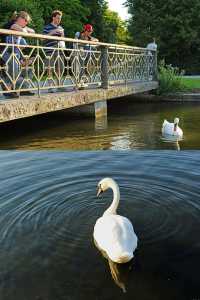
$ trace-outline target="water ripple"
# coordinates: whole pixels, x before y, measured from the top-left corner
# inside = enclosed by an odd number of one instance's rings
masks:
[[[200,191],[199,187],[200,171],[200,158],[198,152],[161,152],[113,152],[100,153],[96,152],[78,152],[74,153],[56,152],[32,152],[28,153],[22,152],[0,152],[0,162],[2,170],[0,177],[0,235],[1,251],[0,262],[3,270],[10,270],[19,266],[24,258],[28,258],[35,273],[38,264],[45,265],[50,263],[52,256],[61,266],[64,260],[72,265],[82,264],[87,258],[88,250],[92,259],[95,259],[95,251],[91,249],[93,228],[96,221],[110,204],[112,199],[111,191],[104,193],[103,198],[96,198],[96,187],[99,180],[104,177],[111,176],[120,184],[121,200],[118,213],[127,216],[132,222],[139,239],[139,253],[148,248],[158,249],[163,245],[175,243],[186,249],[199,248],[198,236],[200,232]],[[6,257],[10,257],[9,261]]]

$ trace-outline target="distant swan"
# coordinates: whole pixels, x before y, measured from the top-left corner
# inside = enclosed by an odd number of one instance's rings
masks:
[[[179,120],[179,118],[175,118],[174,121],[174,123],[171,123],[166,120],[164,120],[162,127],[162,134],[165,135],[173,135],[171,136],[182,138],[183,134],[183,133],[182,129],[178,126]]]
[[[113,199],[112,203],[108,209],[104,212],[103,216],[98,219],[95,224],[93,233],[94,239],[96,244],[99,249],[105,251],[109,259],[114,262],[119,263],[126,263],[134,257],[133,253],[137,247],[137,243],[138,239],[135,233],[132,225],[130,221],[125,217],[118,215],[116,211],[119,203],[120,197],[119,187],[115,181],[111,178],[104,178],[99,182],[97,196],[98,196],[109,188],[113,189]]]

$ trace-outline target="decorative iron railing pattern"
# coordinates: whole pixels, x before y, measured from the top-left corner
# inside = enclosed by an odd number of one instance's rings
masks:
[[[0,34],[9,37],[9,43],[0,43],[0,93],[20,92],[27,91],[34,91],[39,94],[45,91],[51,92],[56,90],[63,91],[67,88],[90,87],[101,87],[106,88],[112,84],[126,83],[134,81],[150,81],[155,80],[156,70],[157,70],[156,61],[156,52],[150,51],[144,48],[126,46],[95,42],[88,42],[79,40],[49,36],[37,34],[31,34],[14,31],[0,29]],[[53,48],[45,47],[44,42],[45,39],[57,40],[57,46]],[[28,40],[28,45],[24,45],[24,39]]]

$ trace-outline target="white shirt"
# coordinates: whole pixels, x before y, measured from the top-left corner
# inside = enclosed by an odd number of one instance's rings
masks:
[[[151,51],[156,51],[157,49],[157,44],[154,42],[152,42],[146,45],[148,46],[146,48]]]

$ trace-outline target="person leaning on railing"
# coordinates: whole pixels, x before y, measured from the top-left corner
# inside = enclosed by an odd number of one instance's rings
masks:
[[[58,47],[62,49],[65,48],[65,42],[63,41],[51,40],[46,39],[45,41],[44,39],[44,49],[46,57],[45,64],[47,68],[48,77],[52,77],[52,71],[57,73],[57,74],[59,78],[64,69],[64,58],[62,54],[62,52],[58,51]],[[62,12],[58,10],[54,10],[51,15],[51,22],[45,26],[43,30],[43,34],[51,36],[63,37],[65,36],[64,32],[64,28],[60,25],[62,18]],[[55,63],[55,62],[58,57],[60,58],[59,62]],[[54,92],[57,90],[50,90],[50,92]]]
[[[74,48],[77,49],[85,51],[83,53],[79,52],[79,63],[81,64],[76,67],[81,66],[81,69],[77,70],[79,73],[79,88],[83,88],[87,86],[87,75],[85,71],[85,67],[87,66],[87,63],[91,55],[91,50],[93,50],[94,46],[92,46],[89,44],[83,44],[77,45],[75,42]],[[93,41],[97,42],[100,41],[96,38],[92,37],[93,30],[93,26],[90,24],[86,24],[83,26],[83,30],[80,32],[76,32],[75,35],[75,39],[78,39],[88,41]]]
[[[7,68],[7,72],[5,71],[3,75],[3,79],[7,86],[6,90],[13,90],[13,81],[17,80],[16,85],[17,90],[19,87],[25,89],[29,88],[29,84],[26,81],[24,77],[25,76],[24,69],[21,73],[19,77],[19,75],[21,68],[32,63],[32,59],[28,60],[24,60],[22,55],[23,49],[22,47],[21,48],[18,46],[27,46],[28,45],[25,39],[20,36],[8,35],[4,37],[6,43],[11,45],[14,44],[19,45],[14,48],[14,55],[13,57],[12,46],[8,46],[2,57],[2,60]],[[21,11],[18,13],[14,13],[10,21],[5,25],[6,29],[14,30],[23,32],[32,33],[35,31],[27,26],[31,19],[30,15],[26,11]],[[11,98],[12,97],[18,97],[18,95],[15,91],[14,93],[4,93],[4,96]],[[19,93],[22,95],[33,95],[34,93],[30,91],[24,91]],[[32,73],[29,69],[28,73],[29,79],[32,78]],[[3,89],[5,90],[5,85]],[[8,72],[8,77],[7,75]]]
[[[90,24],[86,24],[83,26],[83,30],[80,32],[76,32],[75,37],[75,39],[78,39],[90,41],[97,41],[99,40],[93,37],[92,36],[93,30],[93,26]],[[85,48],[83,49],[89,50],[91,46],[86,44],[86,45],[82,46]]]

